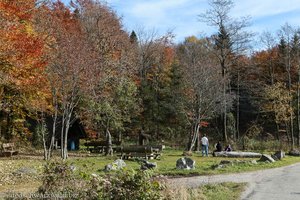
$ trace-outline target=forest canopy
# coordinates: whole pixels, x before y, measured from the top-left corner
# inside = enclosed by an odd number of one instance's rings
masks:
[[[265,31],[260,37],[260,46],[265,46],[251,53],[251,44],[254,40],[253,33],[247,31],[250,18],[232,18],[233,1],[229,0],[209,0],[210,7],[205,13],[199,13],[198,20],[206,23],[215,30],[214,34],[203,37],[187,35],[184,41],[175,44],[171,31],[161,35],[147,28],[126,32],[119,15],[104,2],[96,0],[74,0],[68,6],[59,1],[15,0],[0,0],[0,140],[24,142],[33,146],[44,145],[46,151],[46,157],[50,157],[55,141],[59,138],[62,149],[62,158],[67,159],[68,133],[74,123],[80,123],[90,138],[118,141],[126,140],[136,142],[141,134],[145,135],[153,142],[179,143],[189,150],[199,148],[199,137],[205,133],[213,140],[219,140],[238,144],[248,139],[260,140],[273,139],[292,148],[300,145],[300,32],[298,27],[294,27],[287,23],[283,25],[276,35]]]

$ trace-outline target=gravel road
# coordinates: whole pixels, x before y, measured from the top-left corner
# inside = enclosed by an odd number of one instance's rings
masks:
[[[196,187],[200,186],[204,184],[214,183],[229,182],[236,182],[238,183],[247,182],[248,186],[242,195],[241,199],[246,200],[299,200],[300,198],[300,163],[299,163],[288,166],[274,169],[261,170],[253,172],[249,172],[236,174],[219,175],[205,176],[188,177],[180,178],[173,178],[168,180],[168,184],[169,182],[172,187]]]

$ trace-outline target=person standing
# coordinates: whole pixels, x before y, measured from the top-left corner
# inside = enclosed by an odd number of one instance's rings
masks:
[[[208,155],[208,150],[209,142],[207,137],[205,136],[207,135],[204,135],[201,140],[202,146],[202,156],[206,155],[207,157]]]

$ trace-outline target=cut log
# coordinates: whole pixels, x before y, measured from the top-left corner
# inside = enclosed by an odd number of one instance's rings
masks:
[[[215,152],[214,151],[213,156],[218,157],[236,157],[253,158],[259,158],[263,155],[262,154],[253,152],[238,152],[232,151],[230,152],[223,151],[219,152]]]

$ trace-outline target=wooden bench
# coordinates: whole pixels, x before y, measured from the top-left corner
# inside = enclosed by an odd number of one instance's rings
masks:
[[[1,156],[7,157],[11,157],[13,155],[17,155],[18,153],[18,151],[14,150],[15,145],[13,144],[15,143],[3,143],[2,146]]]
[[[86,150],[90,151],[92,153],[104,153],[107,147],[107,142],[102,140],[93,140],[95,141],[91,141],[84,143],[84,144],[86,148]],[[120,145],[119,147],[120,143],[119,141],[113,141],[112,146],[114,152],[118,151],[119,153],[120,151]]]
[[[89,141],[91,142],[86,142],[84,145],[86,146],[87,150],[91,152],[92,153],[103,153],[106,147],[106,142],[104,141]]]

